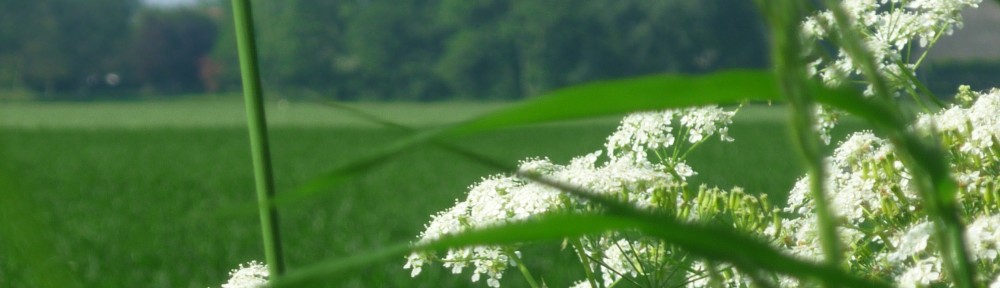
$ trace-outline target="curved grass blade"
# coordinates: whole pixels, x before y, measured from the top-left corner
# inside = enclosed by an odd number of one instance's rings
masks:
[[[456,135],[515,126],[620,114],[634,111],[679,108],[717,104],[723,105],[740,103],[746,101],[758,101],[775,100],[780,96],[772,74],[762,70],[731,70],[699,76],[679,75],[656,75],[617,80],[601,81],[560,89],[540,97],[531,99],[520,104],[468,121],[450,129],[446,133]]]
[[[435,129],[426,130],[385,146],[350,162],[341,165],[315,178],[298,189],[279,196],[275,201],[279,204],[306,198],[314,193],[339,184],[357,174],[379,165],[408,149],[435,139],[523,125],[544,123],[620,114],[635,111],[690,107],[714,104],[734,104],[749,100],[780,100],[772,73],[762,70],[733,70],[697,76],[683,75],[657,75],[598,82],[565,88],[521,103],[517,105],[467,121]]]
[[[502,110],[452,125],[418,132],[330,170],[295,190],[279,195],[275,200],[278,205],[309,198],[312,194],[337,185],[353,177],[390,160],[408,149],[442,138],[517,126],[613,115],[635,111],[678,108],[716,104],[734,104],[749,100],[764,101],[780,101],[784,99],[777,87],[775,77],[770,71],[756,70],[734,70],[699,76],[677,75],[657,75],[599,82],[565,88]],[[810,82],[809,89],[818,101],[864,117],[877,124],[887,127],[899,127],[879,106],[873,105],[855,89],[845,88],[829,88],[818,82]]]
[[[681,223],[671,218],[647,213],[643,216],[633,215],[626,216],[614,215],[552,214],[527,221],[507,224],[446,237],[427,243],[414,245],[400,244],[346,258],[326,261],[290,272],[274,281],[274,287],[293,287],[298,283],[325,275],[359,268],[384,259],[403,256],[412,251],[437,250],[478,245],[504,245],[540,241],[558,241],[568,237],[576,237],[609,231],[631,229],[640,231],[686,249],[702,257],[732,264],[747,271],[766,270],[804,279],[815,279],[822,282],[852,287],[890,287],[884,283],[875,282],[850,275],[838,269],[796,259],[778,252],[766,244],[748,236],[718,227]]]

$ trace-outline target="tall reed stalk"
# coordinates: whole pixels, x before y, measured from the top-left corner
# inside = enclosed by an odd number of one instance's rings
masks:
[[[233,0],[232,4],[237,40],[245,103],[249,128],[249,138],[251,146],[258,203],[266,262],[272,278],[281,276],[285,270],[281,245],[278,218],[278,212],[273,200],[275,195],[269,149],[266,119],[263,104],[256,49],[251,4],[249,0]]]

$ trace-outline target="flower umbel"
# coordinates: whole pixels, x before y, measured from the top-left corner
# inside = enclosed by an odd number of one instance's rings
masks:
[[[238,268],[233,270],[229,273],[230,277],[227,283],[221,285],[222,288],[262,288],[267,287],[269,274],[267,266],[265,264],[255,261],[251,261],[245,264],[240,264]]]

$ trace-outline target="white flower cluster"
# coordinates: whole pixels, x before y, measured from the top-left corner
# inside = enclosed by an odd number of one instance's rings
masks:
[[[609,138],[604,150],[575,158],[566,165],[555,164],[543,157],[521,161],[518,176],[492,176],[471,187],[468,198],[434,217],[419,241],[428,241],[463,231],[520,220],[555,211],[589,212],[601,209],[553,188],[530,181],[528,176],[545,177],[629,202],[639,207],[670,213],[683,221],[724,221],[739,231],[754,233],[795,256],[812,261],[823,260],[815,212],[815,204],[806,177],[796,182],[783,209],[771,209],[764,196],[751,196],[738,189],[726,191],[715,188],[688,189],[686,179],[696,174],[683,160],[683,145],[697,146],[708,135],[723,134],[733,114],[714,108],[701,110],[691,109],[629,115]],[[869,131],[854,133],[839,144],[825,161],[828,173],[824,185],[850,270],[865,278],[888,279],[903,287],[947,286],[949,276],[944,272],[939,242],[930,235],[935,229],[924,214],[924,205],[911,184],[912,176],[899,159],[892,144]],[[985,282],[1000,286],[1000,223],[1000,119],[1000,89],[978,94],[963,88],[963,104],[919,117],[914,131],[937,132],[948,153],[952,173],[958,184],[962,216],[970,221],[965,233],[966,245]],[[577,282],[572,287],[608,287],[660,273],[683,276],[687,287],[711,287],[717,279],[726,287],[749,287],[753,284],[745,274],[723,263],[711,266],[658,240],[618,231],[576,238],[573,245],[584,255],[595,278]],[[461,273],[465,267],[473,267],[473,282],[485,274],[488,286],[498,287],[504,271],[520,262],[518,246],[479,246],[450,250],[442,259],[430,253],[413,253],[405,266],[415,277],[426,263],[438,261],[455,273]],[[789,277],[774,274],[778,287],[800,287],[805,284]],[[773,210],[786,212],[781,218]]]
[[[728,192],[702,187],[699,192],[682,193],[687,186],[686,179],[695,175],[695,171],[683,161],[683,155],[696,145],[717,134],[724,141],[734,140],[726,134],[734,113],[715,106],[632,114],[624,118],[618,128],[607,140],[604,151],[598,151],[572,159],[568,165],[558,165],[545,158],[526,159],[520,163],[517,175],[497,175],[489,177],[470,187],[467,198],[448,209],[435,215],[419,237],[421,242],[432,241],[438,238],[464,231],[524,220],[530,217],[558,211],[586,212],[599,208],[550,186],[531,181],[531,177],[543,177],[634,204],[638,207],[674,211],[683,211],[692,217],[700,213],[711,214],[707,205],[699,210],[692,196],[714,193],[713,201]],[[628,239],[618,234],[611,233],[597,237],[584,237],[582,250],[596,262],[591,269],[600,274],[602,285],[609,287],[624,277],[634,277],[648,272],[638,268],[649,264],[636,262],[667,258],[649,256],[666,251],[658,241]],[[516,264],[520,257],[518,247],[500,246],[476,246],[449,250],[441,259],[427,251],[408,255],[404,269],[411,269],[411,276],[418,276],[425,264],[438,261],[455,274],[462,273],[465,267],[474,267],[472,281],[476,282],[484,273],[489,287],[499,287],[503,271]],[[589,280],[577,284],[581,287],[590,286]],[[687,144],[674,142],[678,138],[686,140]],[[741,225],[749,226],[751,221],[743,221]],[[739,190],[736,195],[747,196]],[[759,220],[767,217],[755,217]]]
[[[946,145],[961,145],[955,148],[961,152],[981,157],[996,153],[996,145],[1000,143],[997,139],[1000,134],[1000,111],[1000,89],[994,89],[986,93],[979,94],[969,91],[968,85],[960,88],[959,95],[970,95],[967,93],[974,93],[969,96],[978,99],[967,107],[959,105],[944,110],[936,114],[926,115],[919,119],[918,126],[926,130],[934,129],[948,136]]]
[[[923,48],[933,44],[942,35],[951,34],[955,28],[960,28],[962,24],[961,10],[968,7],[977,7],[981,0],[846,0],[841,3],[851,20],[853,30],[861,32],[863,43],[877,64],[877,70],[898,88],[911,84],[898,63],[905,65],[910,71],[914,70],[917,64],[912,64],[909,53],[911,44],[915,41]],[[828,84],[838,85],[861,74],[857,59],[853,59],[844,49],[839,49],[833,60],[819,59],[813,62],[809,70],[819,75]],[[808,41],[839,39],[844,35],[836,26],[832,11],[822,11],[810,17],[802,24],[803,34]],[[871,96],[872,92],[870,85],[867,94]]]
[[[634,278],[641,274],[645,274],[644,268],[646,259],[655,259],[658,257],[663,257],[663,248],[647,241],[631,241],[627,239],[619,239],[608,245],[604,245],[604,251],[599,254],[591,252],[590,255],[603,255],[602,263],[605,265],[600,265],[603,287],[611,287],[623,278],[630,276]],[[607,242],[611,239],[601,239]]]
[[[832,139],[830,133],[839,120],[841,112],[832,108],[822,105],[816,105],[815,108],[816,123],[814,125],[814,130],[817,131],[821,139],[825,144],[829,145]]]
[[[827,159],[828,175],[825,185],[831,210],[839,221],[838,232],[852,270],[860,272],[867,277],[892,279],[902,287],[924,287],[932,285],[946,285],[948,279],[942,268],[942,256],[932,235],[934,227],[922,213],[923,205],[910,183],[911,177],[897,157],[891,144],[869,132],[861,132],[852,135],[835,149],[833,156]],[[935,114],[921,115],[915,125],[918,131],[938,131],[947,149],[952,174],[960,186],[958,197],[962,204],[963,217],[971,221],[966,230],[967,249],[982,274],[994,279],[1000,272],[1000,263],[997,258],[1000,247],[1000,193],[996,181],[1000,168],[1000,113],[1000,92],[995,90],[982,94],[970,92],[970,101],[965,105],[952,107]],[[806,179],[800,179],[790,193],[785,211],[795,216],[782,222],[779,245],[794,255],[811,260],[822,259],[814,212],[814,205]],[[781,283],[788,288],[799,284],[794,281]]]
[[[721,140],[729,142],[734,141],[728,134],[728,126],[732,121],[735,111],[728,111],[716,106],[705,106],[707,107],[690,108],[677,111],[670,111],[637,113],[626,116],[619,127],[608,139],[606,146],[608,157],[630,157],[638,160],[647,159],[647,151],[655,151],[664,149],[675,145],[675,138],[672,122],[675,117],[679,118],[680,126],[680,135],[692,144],[701,142],[715,134],[719,134]],[[663,160],[668,155],[658,155]]]
[[[951,34],[954,29],[962,26],[962,17],[960,13],[964,8],[977,7],[980,0],[845,0],[841,4],[852,21],[851,27],[855,31],[860,31],[863,43],[875,61],[877,70],[897,93],[902,89],[915,88],[912,79],[922,57],[910,55],[914,41],[927,52],[942,35]],[[819,57],[810,61],[807,71],[812,76],[817,76],[827,85],[838,86],[862,77],[862,72],[857,60],[852,58],[842,47],[835,51],[833,59]],[[802,24],[802,34],[809,47],[821,47],[814,44],[823,41],[829,42],[843,37],[842,30],[837,28],[832,11],[821,11],[807,18]],[[815,113],[817,120],[815,126],[825,144],[831,144],[830,132],[837,123],[839,111],[819,105]],[[869,96],[874,95],[874,87],[868,84],[864,93]]]
[[[256,261],[252,261],[245,264],[240,264],[238,268],[233,270],[229,273],[230,277],[227,283],[221,285],[222,288],[262,288],[267,287],[269,274],[268,267],[264,264]]]

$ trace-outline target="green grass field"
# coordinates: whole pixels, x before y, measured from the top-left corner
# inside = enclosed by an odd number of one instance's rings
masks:
[[[108,103],[5,103],[0,106],[0,161],[7,183],[1,201],[26,200],[15,204],[26,209],[22,223],[36,223],[27,231],[37,235],[29,244],[18,242],[19,235],[0,235],[0,287],[32,287],[40,284],[31,277],[49,277],[54,269],[68,269],[81,287],[217,287],[227,279],[227,271],[248,260],[263,260],[248,146],[241,102],[225,100],[189,101]],[[281,230],[290,269],[415,238],[433,213],[451,206],[470,184],[497,171],[436,148],[424,146],[408,151],[403,156],[309,200],[281,207]],[[337,110],[311,103],[270,104],[272,152],[278,193],[289,191],[328,170],[406,135],[347,117]],[[699,174],[693,181],[726,187],[740,185],[749,191],[768,192],[779,205],[795,179],[802,174],[796,152],[788,143],[783,108],[750,107],[738,116],[730,132],[737,142],[724,144],[711,140],[692,156],[690,164]],[[559,163],[598,149],[616,125],[617,117],[520,128],[478,134],[457,140],[459,145],[514,163],[527,156],[547,156]],[[440,269],[429,269],[414,279],[402,268],[403,258],[339,275],[330,275],[318,287],[469,287],[468,273],[456,277]],[[361,108],[389,119],[419,127],[445,124],[504,107],[508,104],[447,103],[443,104],[360,104]],[[581,278],[583,273],[569,251],[558,252],[558,243],[544,243],[528,249],[526,264],[551,287],[564,287]],[[520,275],[510,270],[503,280],[512,287],[522,287]],[[22,252],[23,247],[37,247],[44,259]]]

